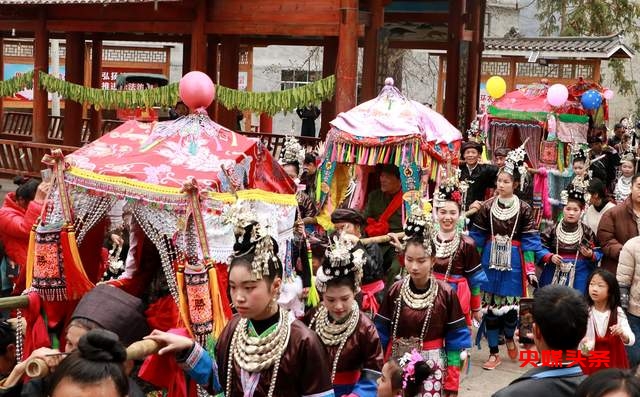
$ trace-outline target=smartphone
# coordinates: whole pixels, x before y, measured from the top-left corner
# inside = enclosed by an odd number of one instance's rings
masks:
[[[50,168],[46,168],[46,169],[41,170],[41,175],[43,183],[44,182],[48,182],[51,180],[52,176],[52,171]]]
[[[525,344],[534,344],[533,338],[533,298],[521,298],[519,304],[519,339],[520,343]]]

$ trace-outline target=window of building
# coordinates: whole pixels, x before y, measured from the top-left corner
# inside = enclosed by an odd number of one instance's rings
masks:
[[[322,79],[322,71],[302,70],[281,70],[281,90],[285,90],[302,86],[316,81]]]

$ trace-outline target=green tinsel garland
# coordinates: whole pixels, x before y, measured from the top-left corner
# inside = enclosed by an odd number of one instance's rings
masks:
[[[250,110],[256,112],[272,115],[282,111],[291,111],[308,105],[312,103],[316,104],[333,97],[335,90],[335,75],[333,75],[310,84],[287,90],[272,92],[247,92],[235,90],[220,86],[216,86],[216,97],[218,102],[228,109]]]
[[[4,81],[0,81],[0,97],[8,96],[12,96],[18,92],[24,89],[31,89],[33,86],[33,71],[30,71],[23,74]]]
[[[175,105],[179,101],[178,82],[163,87],[141,90],[124,91],[120,90],[106,90],[87,87],[60,79],[40,71],[39,78],[39,84],[49,92],[57,92],[63,97],[79,103],[94,105],[98,109],[132,108],[158,106],[167,107]],[[335,91],[335,76],[333,75],[310,84],[288,90],[272,92],[245,92],[216,85],[216,100],[227,109],[237,109],[272,115],[282,111],[292,111],[298,108],[306,106],[311,103],[319,103],[332,97]],[[5,81],[0,81],[0,96],[11,96],[23,89],[33,87],[33,70]]]

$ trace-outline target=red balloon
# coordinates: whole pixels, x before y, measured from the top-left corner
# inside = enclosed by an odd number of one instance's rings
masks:
[[[199,108],[206,108],[211,104],[215,96],[215,87],[212,81],[207,74],[197,71],[193,71],[184,75],[179,82],[179,94],[183,102],[188,106],[191,111],[194,111]]]

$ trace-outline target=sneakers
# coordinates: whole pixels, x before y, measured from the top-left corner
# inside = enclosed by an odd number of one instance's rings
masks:
[[[498,367],[501,363],[500,355],[496,354],[491,354],[488,359],[482,366],[483,369],[488,370],[493,370]]]
[[[515,343],[513,339],[506,341],[507,351],[508,349],[508,355],[511,360],[515,362],[518,357],[518,347]]]

